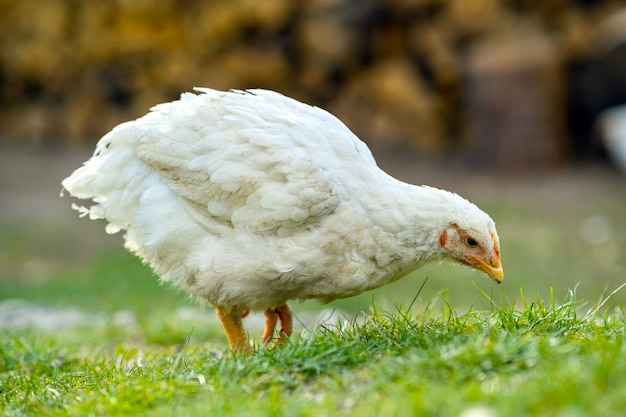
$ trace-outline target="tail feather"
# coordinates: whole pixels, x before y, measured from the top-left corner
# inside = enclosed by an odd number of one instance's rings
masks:
[[[120,125],[107,134],[99,141],[93,156],[69,176],[62,181],[62,186],[74,197],[86,200],[93,200],[95,204],[89,207],[73,204],[72,207],[78,211],[81,216],[89,215],[90,219],[106,219],[110,223],[107,227],[107,231],[111,233],[127,228],[129,220],[129,215],[141,197],[140,190],[146,189],[137,185],[150,177],[149,169],[134,155],[134,148],[142,133],[131,122]]]

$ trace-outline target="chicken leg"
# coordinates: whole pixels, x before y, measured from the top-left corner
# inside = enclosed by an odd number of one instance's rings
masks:
[[[235,313],[219,305],[215,305],[217,315],[222,324],[228,339],[231,349],[236,352],[250,352],[250,346],[248,345],[247,336],[244,329],[241,316],[241,313]]]
[[[265,345],[267,345],[273,336],[277,322],[280,321],[281,325],[277,341],[281,343],[289,336],[292,334],[293,326],[293,322],[291,310],[287,304],[285,304],[276,308],[271,308],[264,311],[264,314],[266,318],[266,326],[262,338]]]
[[[249,308],[240,314],[234,313],[227,309],[219,305],[215,305],[215,309],[227,336],[231,349],[236,352],[245,351],[250,351],[242,321],[249,313]],[[278,320],[281,324],[281,328],[277,339],[278,343],[282,343],[285,339],[291,335],[293,330],[293,320],[291,311],[288,305],[285,304],[278,307],[265,310],[266,324],[262,338],[264,345],[268,345],[273,336]]]

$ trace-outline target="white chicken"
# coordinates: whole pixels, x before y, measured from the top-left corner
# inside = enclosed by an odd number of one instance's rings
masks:
[[[456,194],[430,187],[406,184],[386,174],[377,165],[369,149],[343,123],[327,112],[264,89],[223,92],[199,87],[198,93],[184,93],[180,100],[155,106],[146,116],[117,126],[100,140],[93,156],[61,183],[76,198],[94,200],[95,206],[74,208],[93,219],[107,219],[107,233],[125,230],[125,246],[151,266],[163,281],[179,287],[214,306],[233,350],[250,350],[242,319],[249,311],[265,311],[266,325],[262,340],[266,343],[274,337],[275,327],[280,320],[279,340],[292,333],[289,299],[317,299],[323,302],[352,296],[397,280],[428,262],[449,258],[481,270],[498,283],[503,279],[498,237],[493,220],[476,206]]]

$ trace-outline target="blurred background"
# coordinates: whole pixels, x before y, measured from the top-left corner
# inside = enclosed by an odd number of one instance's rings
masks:
[[[331,111],[368,143],[383,169],[408,182],[429,184],[461,193],[490,213],[500,228],[506,279],[497,289],[486,278],[459,267],[435,266],[382,290],[334,305],[349,311],[367,308],[373,298],[390,304],[410,302],[426,277],[430,277],[420,296],[428,301],[447,288],[442,298],[457,306],[477,306],[486,301],[475,286],[509,303],[520,299],[520,288],[529,297],[549,297],[551,287],[559,300],[578,284],[578,296],[595,303],[602,293],[626,282],[626,183],[621,171],[626,169],[626,109],[626,50],[626,4],[615,0],[314,0],[216,1],[182,0],[37,1],[0,0],[0,301],[18,298],[40,304],[75,305],[88,309],[146,308],[170,297],[174,305],[190,305],[183,297],[157,286],[149,271],[121,249],[121,237],[104,235],[102,224],[78,219],[68,198],[59,199],[60,181],[90,155],[97,140],[118,123],[144,115],[154,104],[173,100],[196,85],[219,89],[268,88]],[[151,287],[158,302],[140,300]],[[613,304],[626,299],[622,292],[612,299]]]

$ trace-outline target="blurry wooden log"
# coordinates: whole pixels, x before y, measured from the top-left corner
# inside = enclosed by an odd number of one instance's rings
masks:
[[[556,47],[543,35],[527,33],[476,47],[470,54],[467,65],[467,93],[470,134],[468,146],[470,161],[481,168],[494,168],[511,173],[522,173],[533,170],[553,167],[565,158],[563,94],[560,61]]]
[[[352,78],[329,105],[329,110],[340,117],[361,138],[380,147],[396,148],[401,147],[409,147],[426,152],[435,153],[441,149],[441,122],[437,116],[439,112],[439,101],[427,89],[410,63],[404,59],[392,59],[385,61],[381,61],[371,68]]]

